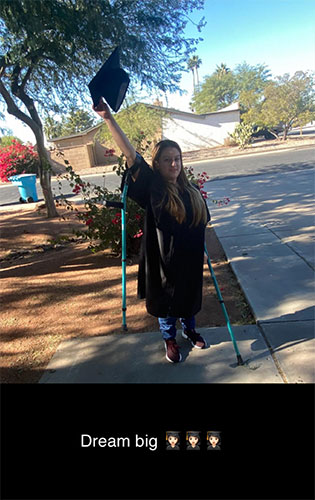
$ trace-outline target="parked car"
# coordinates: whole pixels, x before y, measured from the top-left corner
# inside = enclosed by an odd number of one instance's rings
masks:
[[[259,128],[258,126],[254,126],[254,131],[252,135],[253,138],[264,137],[266,141],[267,140],[273,140],[277,137],[275,135],[271,133],[270,129],[264,128]],[[275,134],[279,135],[283,130],[282,126],[271,128],[273,129],[271,130],[275,132]]]

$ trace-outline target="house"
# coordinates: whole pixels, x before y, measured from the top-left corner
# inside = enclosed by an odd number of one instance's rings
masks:
[[[164,109],[167,113],[166,118],[163,118],[162,135],[162,139],[171,139],[179,143],[183,152],[191,151],[223,145],[224,141],[240,122],[240,111],[238,102],[218,111],[209,113],[201,114]]]
[[[110,157],[105,157],[106,147],[98,142],[95,137],[100,128],[103,124],[103,121],[98,124],[81,132],[66,136],[57,138],[49,139],[50,146],[50,155],[56,171],[61,170],[64,165],[63,159],[58,156],[58,152],[62,152],[65,158],[76,171],[80,171],[98,166],[104,166],[110,164]]]
[[[238,102],[218,111],[209,113],[201,114],[180,111],[155,105],[145,104],[148,108],[162,110],[161,126],[159,139],[171,139],[179,143],[183,152],[194,151],[201,149],[219,146],[224,144],[224,140],[234,131],[236,125],[240,123],[240,111]],[[106,146],[94,139],[96,135],[103,123],[101,121],[99,124],[84,131],[69,136],[56,138],[50,140],[54,150],[51,153],[51,157],[55,164],[59,165],[63,164],[63,160],[58,157],[56,151],[62,151],[65,157],[76,171],[112,164],[118,158],[105,156]]]

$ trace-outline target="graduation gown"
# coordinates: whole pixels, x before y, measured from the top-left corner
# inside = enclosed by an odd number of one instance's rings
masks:
[[[138,298],[146,298],[146,306],[148,313],[156,317],[164,318],[168,316],[183,318],[188,318],[200,311],[202,302],[202,294],[204,255],[205,224],[201,223],[196,227],[189,227],[192,220],[192,208],[188,192],[179,193],[185,206],[186,212],[186,220],[181,225],[168,212],[165,208],[167,197],[161,205],[166,189],[164,178],[159,173],[154,171],[138,153],[135,163],[130,169],[132,175],[140,167],[139,174],[135,182],[130,176],[128,191],[128,196],[145,209],[144,229],[142,238],[140,256],[138,276]],[[123,187],[126,173],[123,178],[121,189]],[[208,221],[210,220],[210,215],[207,207]]]

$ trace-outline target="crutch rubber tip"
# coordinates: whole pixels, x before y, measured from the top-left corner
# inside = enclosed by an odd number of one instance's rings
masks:
[[[240,366],[244,365],[244,363],[240,354],[238,354],[237,357],[237,362],[238,366]]]

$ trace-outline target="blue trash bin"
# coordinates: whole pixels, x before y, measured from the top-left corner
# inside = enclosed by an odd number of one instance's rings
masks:
[[[36,174],[22,174],[20,175],[11,176],[8,180],[18,187],[20,195],[20,203],[29,202],[29,203],[38,201],[38,198],[36,188]]]

